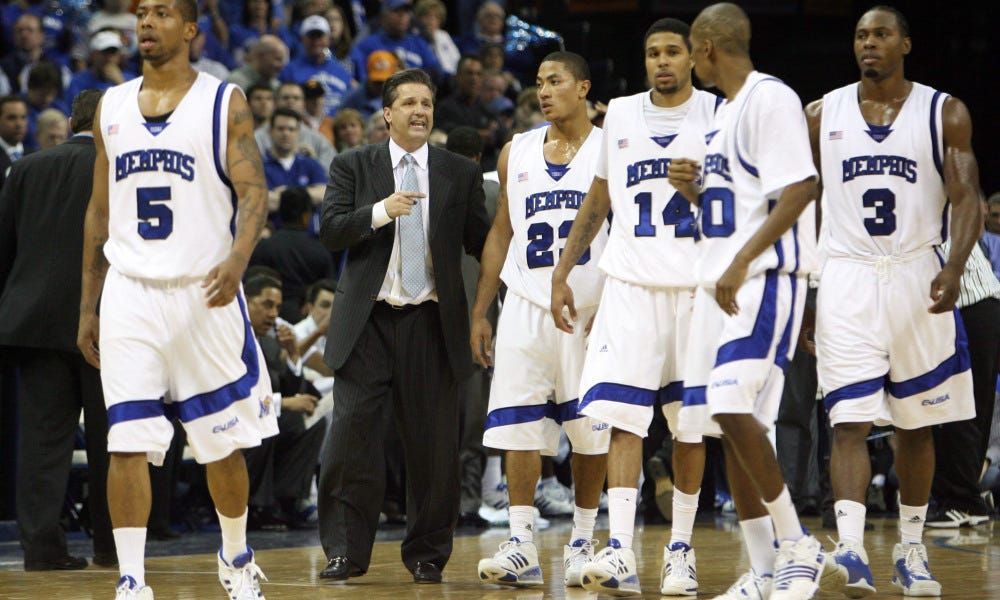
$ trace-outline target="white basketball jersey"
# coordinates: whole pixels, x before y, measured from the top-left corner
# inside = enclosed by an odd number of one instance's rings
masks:
[[[100,119],[101,132],[109,162],[109,237],[104,250],[111,266],[127,276],[150,279],[172,279],[180,277],[202,277],[226,258],[231,248],[235,229],[236,195],[226,173],[226,157],[229,98],[235,87],[205,73],[200,74],[167,120],[162,123],[148,123],[140,112],[137,96],[144,78],[137,78],[108,90],[103,97]]]
[[[824,188],[823,199],[824,248],[828,256],[875,256],[903,254],[942,243],[947,236],[947,199],[942,173],[943,156],[942,107],[948,95],[916,82],[892,124],[888,126],[872,126],[865,122],[858,103],[858,82],[833,91],[824,96],[820,135],[821,162]]]
[[[748,77],[736,97],[717,111],[714,131],[710,131],[707,153],[703,164],[704,182],[700,197],[701,233],[697,272],[700,285],[713,288],[739,251],[764,222],[786,186],[816,176],[802,105],[796,93],[774,77],[754,71]],[[817,269],[814,204],[810,202],[794,226],[750,264],[747,277],[773,269],[789,273],[809,273]]]
[[[672,158],[688,158],[702,163],[706,150],[705,136],[711,129],[715,112],[722,99],[708,92],[695,90],[689,102],[689,110],[675,135],[656,138],[650,130],[644,117],[644,104],[649,102],[649,91],[610,101],[604,123],[607,177],[613,219],[609,240],[600,262],[601,269],[611,276],[631,283],[653,287],[691,287],[695,285],[694,266],[697,254],[696,242],[698,227],[692,204],[667,183],[667,170]]]
[[[549,307],[551,300],[551,276],[577,213],[592,183],[603,137],[602,129],[595,127],[568,165],[565,173],[557,181],[548,171],[543,149],[549,127],[547,125],[514,136],[510,147],[507,170],[506,190],[513,235],[501,275],[509,290],[542,307]],[[574,292],[576,307],[592,306],[598,303],[604,277],[596,265],[607,242],[607,228],[602,225],[597,236],[570,275],[568,282]]]

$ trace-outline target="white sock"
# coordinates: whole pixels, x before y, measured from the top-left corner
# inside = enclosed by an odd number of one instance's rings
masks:
[[[558,482],[556,475],[550,477],[544,477],[540,479],[540,485],[545,486],[554,484]]]
[[[848,500],[837,500],[834,505],[838,534],[840,542],[846,542],[862,544],[864,539],[864,531],[866,516],[866,505],[861,503]]]
[[[570,540],[570,543],[582,539],[588,541],[592,540],[598,510],[597,508],[587,509],[576,506],[574,508],[573,527]]]
[[[670,546],[677,542],[682,542],[690,547],[694,523],[697,512],[700,490],[692,494],[686,494],[675,488],[673,493],[672,510],[672,521]]]
[[[534,506],[517,506],[511,505],[508,510],[509,512],[510,532],[512,538],[517,538],[523,542],[533,542],[534,516]]]
[[[130,576],[135,580],[138,587],[145,586],[144,573],[144,553],[147,529],[143,527],[132,527],[128,528],[113,528],[113,533],[119,565],[120,576]]]
[[[801,539],[804,535],[802,527],[786,485],[779,496],[770,502],[763,502],[772,519],[776,536],[779,541],[789,540],[794,541]]]
[[[501,456],[488,456],[481,484],[481,490],[483,494],[490,492],[495,492],[502,482],[501,463]]]
[[[618,541],[622,548],[631,548],[634,532],[636,501],[638,492],[637,488],[609,488],[608,492],[609,502],[609,537]]]
[[[773,573],[776,555],[775,542],[775,535],[771,516],[766,516],[758,518],[745,520],[739,522],[748,552],[752,568],[757,575],[761,576]]]
[[[246,509],[241,517],[234,518],[230,518],[223,515],[216,510],[219,521],[222,537],[222,557],[228,564],[232,565],[233,560],[238,556],[247,552],[246,533],[248,511]]]
[[[922,534],[928,508],[927,504],[917,507],[904,505],[900,503],[899,510],[901,542],[905,544],[917,544],[922,543]]]

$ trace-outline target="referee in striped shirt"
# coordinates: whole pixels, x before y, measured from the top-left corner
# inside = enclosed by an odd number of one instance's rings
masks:
[[[989,439],[994,409],[994,399],[1000,355],[1000,283],[984,250],[984,246],[981,242],[974,247],[967,260],[960,284],[960,296],[957,304],[966,330],[972,373],[976,415],[973,419],[934,426],[933,431],[937,466],[932,485],[932,506],[936,509],[926,518],[927,526],[950,527],[975,524],[988,520],[990,509],[979,494],[979,484]],[[942,248],[947,252],[951,246],[947,242]]]

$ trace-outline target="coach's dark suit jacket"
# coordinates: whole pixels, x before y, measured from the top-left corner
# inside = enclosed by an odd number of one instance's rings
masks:
[[[84,218],[91,193],[95,154],[94,140],[88,136],[75,136],[58,146],[26,156],[14,164],[0,197],[0,346],[7,350],[20,370],[19,400],[21,431],[18,456],[19,470],[17,483],[18,521],[26,563],[56,560],[67,553],[59,521],[82,404],[85,415],[95,553],[113,556],[114,550],[105,494],[107,459],[106,443],[107,421],[98,371],[86,364],[76,346],[79,312]]]
[[[346,267],[337,287],[337,297],[331,313],[325,360],[335,371],[347,359],[370,313],[386,275],[395,234],[395,224],[391,222],[375,231],[371,227],[372,206],[394,193],[395,188],[388,142],[380,142],[337,156],[331,165],[329,186],[322,213],[321,240],[331,250],[349,249]],[[469,321],[461,268],[462,251],[479,258],[490,224],[485,210],[480,167],[472,161],[453,153],[431,146],[429,150],[429,241],[444,338],[455,379],[462,380],[471,373],[473,364],[469,350]]]

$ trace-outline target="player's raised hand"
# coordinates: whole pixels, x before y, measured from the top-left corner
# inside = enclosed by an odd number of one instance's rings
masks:
[[[414,191],[399,191],[386,198],[385,203],[385,207],[387,214],[390,218],[394,219],[400,216],[410,214],[413,206],[417,203],[418,199],[426,197],[425,194]]]
[[[77,345],[88,364],[100,370],[99,331],[99,317],[94,313],[81,313],[79,321]]]
[[[930,287],[930,297],[933,303],[927,312],[937,314],[947,312],[953,309],[959,297],[961,269],[947,263],[932,281]]]
[[[701,170],[701,165],[697,162],[693,160],[684,158],[675,158],[670,161],[668,169],[668,182],[691,203],[697,205],[700,192]]]
[[[566,281],[562,280],[558,281],[553,278],[552,287],[550,309],[554,321],[557,328],[567,333],[573,333],[573,327],[577,317],[573,293],[571,288]],[[569,319],[565,318],[568,310]]]
[[[487,369],[493,365],[492,338],[492,327],[486,317],[474,317],[471,322],[471,327],[470,344],[475,362]]]
[[[246,268],[247,261],[231,253],[225,260],[210,271],[201,284],[202,288],[206,288],[207,305],[212,308],[225,306],[232,302],[239,288],[242,275]]]
[[[736,298],[737,292],[745,280],[749,265],[737,258],[730,265],[716,283],[716,301],[722,310],[732,317],[739,313],[739,308]]]

